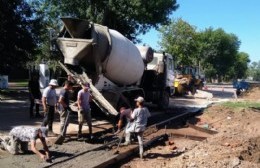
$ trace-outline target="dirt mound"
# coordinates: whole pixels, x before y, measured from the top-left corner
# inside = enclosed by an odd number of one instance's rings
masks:
[[[246,149],[240,152],[240,154],[239,159],[242,160],[256,163],[260,163],[260,137],[255,137],[257,138],[253,138],[248,141],[247,145],[243,145],[248,149]]]
[[[242,98],[245,99],[252,99],[260,101],[260,85],[253,85],[249,88],[248,92],[247,90],[243,95],[242,93]]]
[[[122,166],[123,167],[137,168],[140,167],[170,167],[181,168],[186,167],[190,168],[209,167],[215,167],[220,168],[224,167],[237,168],[260,167],[260,118],[260,113],[255,111],[250,108],[237,108],[227,107],[223,105],[215,105],[205,110],[204,114],[196,118],[197,126],[203,127],[217,131],[218,133],[214,135],[210,135],[206,140],[200,142],[183,139],[180,144],[177,139],[173,139],[178,150],[186,149],[185,152],[174,155],[174,151],[169,151],[167,146],[158,147],[154,149],[150,149],[147,153],[148,158],[144,161],[141,161],[137,159],[127,164]],[[154,158],[149,158],[149,156],[154,153],[161,153],[160,157]],[[188,131],[183,133],[189,135]],[[161,147],[161,151],[157,150]],[[169,157],[163,157],[165,156],[171,156]]]

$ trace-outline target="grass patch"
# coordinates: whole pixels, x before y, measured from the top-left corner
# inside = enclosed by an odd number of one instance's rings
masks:
[[[28,85],[28,79],[22,79],[18,80],[12,80],[8,82],[14,83],[16,87],[27,87]]]
[[[226,107],[233,108],[260,108],[260,102],[256,102],[244,101],[239,101],[237,102],[224,102],[222,105]]]

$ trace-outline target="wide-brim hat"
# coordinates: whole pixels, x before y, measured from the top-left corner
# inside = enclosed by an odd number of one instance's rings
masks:
[[[50,83],[49,84],[49,85],[54,86],[58,86],[58,83],[56,79],[51,79]]]

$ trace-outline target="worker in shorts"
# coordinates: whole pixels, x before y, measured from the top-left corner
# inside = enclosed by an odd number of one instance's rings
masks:
[[[6,150],[10,153],[16,155],[14,154],[19,154],[19,150],[20,150],[24,153],[28,153],[28,144],[30,141],[31,150],[36,154],[43,160],[47,160],[50,159],[50,156],[47,144],[45,139],[47,136],[47,128],[45,127],[36,128],[32,127],[18,126],[19,127],[15,127],[10,131],[9,136],[8,136],[1,140],[0,144],[1,149]],[[44,154],[40,152],[40,151],[36,149],[36,140],[39,138],[43,146]]]
[[[145,107],[144,106],[144,98],[142,97],[137,97],[139,98],[135,99],[136,103],[136,107],[131,115],[132,123],[130,127],[126,129],[126,135],[125,140],[126,138],[124,145],[129,145],[130,143],[130,137],[131,133],[136,133],[137,135],[139,146],[139,152],[141,160],[143,157],[143,134],[146,128],[148,117],[150,117],[151,116],[149,110]]]
[[[119,120],[117,126],[118,126],[118,130],[114,133],[117,134],[119,134],[121,132],[124,120],[126,120],[127,124],[126,123],[125,129],[129,128],[131,125],[131,116],[132,110],[130,108],[122,107],[120,109],[120,115]]]
[[[69,105],[70,104],[69,99],[69,91],[72,90],[73,84],[73,83],[69,81],[65,81],[63,89],[61,89],[59,98],[58,102],[60,106],[61,104],[60,117],[60,125],[61,123],[60,130],[60,135],[61,133],[63,137],[64,135],[65,137],[67,129],[69,122],[69,120],[66,124],[65,122],[66,116],[67,116],[69,111],[72,111]]]
[[[84,123],[84,120],[85,118],[89,129],[89,135],[88,137],[90,140],[93,139],[92,132],[92,127],[91,110],[90,105],[89,103],[91,98],[89,88],[89,84],[87,83],[83,84],[82,83],[82,88],[78,93],[77,99],[78,111],[78,121],[79,125],[78,130],[78,138],[82,138],[82,127]]]
[[[48,126],[49,135],[54,136],[58,135],[54,133],[53,130],[53,126],[54,116],[57,100],[56,92],[55,90],[58,85],[57,80],[53,79],[50,80],[49,86],[44,89],[42,97],[43,111],[45,112],[44,117],[44,119],[42,123],[42,127]]]

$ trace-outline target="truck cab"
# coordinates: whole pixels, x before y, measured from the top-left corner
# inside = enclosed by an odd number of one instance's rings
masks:
[[[174,67],[173,60],[171,55],[166,53],[154,53],[154,57],[152,62],[148,63],[144,72],[142,79],[142,81],[140,86],[144,89],[145,93],[146,100],[158,105],[158,107],[162,109],[166,109],[168,107],[169,103],[170,96],[174,94]]]

